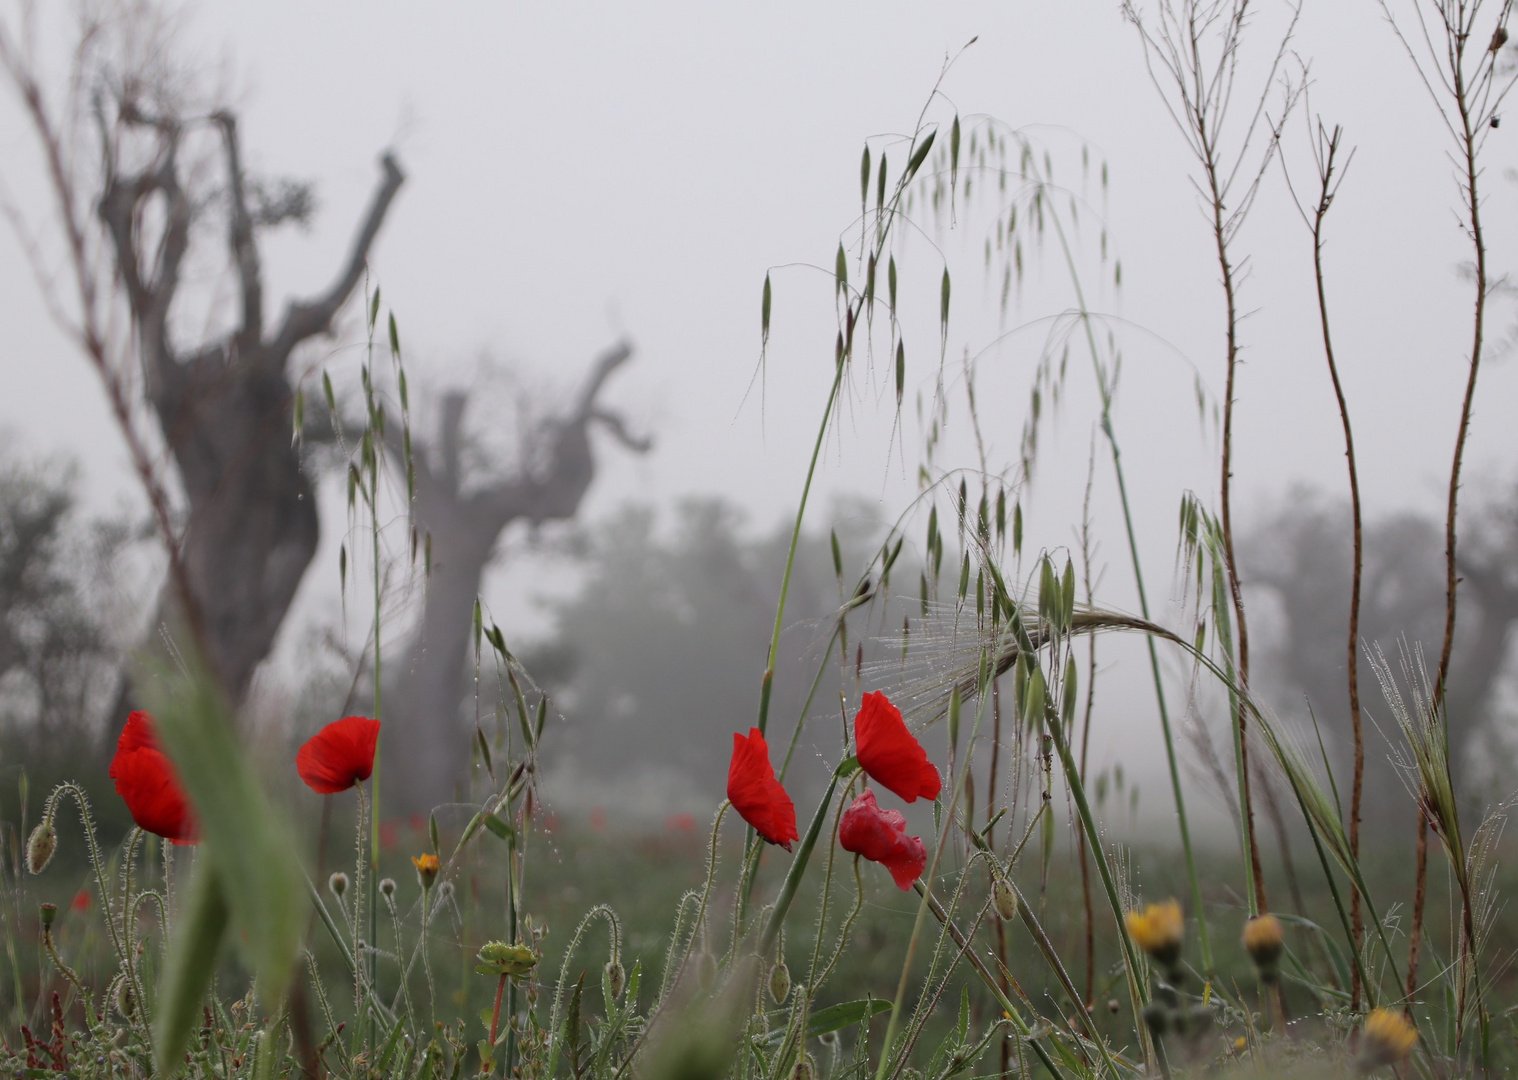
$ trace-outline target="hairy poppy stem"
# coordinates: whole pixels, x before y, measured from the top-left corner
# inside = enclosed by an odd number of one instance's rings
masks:
[[[819,803],[793,860],[760,941],[759,955],[767,956],[775,944],[808,862],[840,779],[853,774],[858,768],[857,759],[845,759],[834,772],[827,790]]]

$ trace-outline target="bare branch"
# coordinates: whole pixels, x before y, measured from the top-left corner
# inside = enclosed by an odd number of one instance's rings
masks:
[[[393,154],[387,152],[381,159],[383,177],[373,196],[367,213],[353,244],[348,261],[338,279],[321,297],[305,302],[291,302],[282,326],[265,354],[267,365],[281,369],[296,345],[312,336],[329,332],[332,321],[361,279],[370,249],[378,234],[390,205],[406,177]]]
[[[602,424],[622,446],[637,453],[647,453],[653,448],[653,441],[650,436],[633,436],[626,427],[625,420],[620,414],[600,409],[593,409],[589,418]]]
[[[632,356],[632,345],[624,339],[610,348],[599,357],[581,392],[578,405],[571,418],[571,422],[577,421],[582,423],[590,417],[596,399],[602,387],[611,374]]]
[[[213,118],[222,128],[227,158],[228,186],[231,200],[230,215],[230,246],[240,279],[243,303],[243,322],[237,339],[244,353],[252,353],[262,341],[263,297],[259,255],[253,234],[253,224],[248,210],[245,192],[236,117],[228,110],[216,112]]]

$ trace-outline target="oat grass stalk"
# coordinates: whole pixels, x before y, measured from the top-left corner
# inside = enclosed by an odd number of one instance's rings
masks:
[[[1485,1047],[1487,1020],[1480,979],[1475,889],[1472,872],[1472,850],[1468,850],[1463,834],[1450,768],[1444,703],[1422,660],[1421,652],[1403,653],[1399,682],[1379,647],[1372,656],[1372,666],[1406,745],[1398,761],[1421,812],[1444,849],[1460,898],[1460,929],[1456,950],[1454,1026],[1454,1053],[1458,1056],[1465,1030],[1469,996],[1473,993]],[[1407,683],[1410,699],[1403,694],[1402,683]]]

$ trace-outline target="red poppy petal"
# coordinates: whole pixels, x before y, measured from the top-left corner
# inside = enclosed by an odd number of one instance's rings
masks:
[[[130,752],[140,749],[159,750],[154,722],[150,714],[142,711],[133,711],[129,715],[125,725],[118,739],[117,754]]]
[[[186,799],[168,758],[158,750],[141,748],[127,753],[118,753],[113,761],[110,774],[135,823],[144,830],[177,843],[194,843],[196,836],[195,825]]]
[[[351,716],[328,724],[299,749],[296,760],[297,771],[310,788],[321,794],[332,794],[346,790],[371,777],[380,725],[379,721],[363,717]]]
[[[742,818],[767,841],[789,850],[793,841],[799,839],[793,802],[775,776],[769,757],[768,746],[758,728],[752,728],[748,737],[735,732],[733,753],[730,765],[727,791],[729,799]]]
[[[856,749],[860,766],[870,778],[909,803],[918,798],[936,799],[941,789],[941,778],[935,766],[929,761],[925,750],[907,728],[900,712],[882,692],[865,693],[855,720]]]
[[[896,810],[883,810],[877,805],[873,792],[866,789],[844,813],[839,830],[839,844],[845,849],[886,867],[899,888],[906,890],[920,877],[926,864],[926,849],[921,838],[907,836],[905,817]]]
[[[197,843],[197,828],[194,816],[171,761],[159,750],[153,718],[146,712],[137,711],[130,714],[118,740],[118,748],[108,772],[136,824],[143,829],[179,844]]]

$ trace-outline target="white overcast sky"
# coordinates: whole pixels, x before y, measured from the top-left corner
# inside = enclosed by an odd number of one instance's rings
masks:
[[[266,249],[267,291],[277,298],[312,291],[329,279],[377,175],[376,154],[393,145],[409,175],[372,260],[416,367],[436,384],[474,378],[482,352],[510,365],[526,381],[567,390],[598,351],[624,332],[638,349],[606,397],[658,441],[646,458],[607,448],[586,512],[594,517],[629,499],[666,502],[686,493],[725,493],[766,527],[793,508],[829,374],[833,336],[826,279],[798,271],[776,272],[775,327],[763,399],[745,396],[757,362],[760,288],[767,268],[800,262],[826,266],[857,208],[859,154],[865,138],[909,130],[948,55],[978,35],[943,83],[949,108],[1033,130],[1066,156],[1084,140],[1110,167],[1109,232],[1123,263],[1124,289],[1100,303],[1129,322],[1117,422],[1140,511],[1145,551],[1162,583],[1173,555],[1176,502],[1188,486],[1216,498],[1215,445],[1200,434],[1192,393],[1193,371],[1220,394],[1224,329],[1215,262],[1184,147],[1146,74],[1140,43],[1112,0],[961,2],[575,3],[266,1],[191,5],[184,43],[212,72],[227,71],[252,168],[317,180],[321,213],[310,233],[282,232]],[[1330,294],[1372,513],[1441,506],[1466,359],[1470,297],[1450,149],[1428,97],[1373,0],[1307,0],[1295,48],[1313,66],[1312,110],[1343,126],[1357,156],[1329,224]],[[1342,492],[1341,438],[1320,351],[1307,236],[1273,167],[1238,252],[1248,256],[1236,476],[1243,518],[1301,481]],[[108,506],[131,482],[92,373],[46,319],[26,264],[8,233],[0,242],[1,424],[27,452],[70,451],[83,461],[92,503]],[[820,489],[870,495],[893,518],[911,494],[920,435],[911,417],[893,456],[888,406],[860,392],[828,454]],[[1065,544],[1079,501],[1093,414],[1088,380],[1073,379],[1033,522],[1038,543]],[[1516,378],[1509,358],[1496,354],[1483,376],[1469,457],[1476,476],[1511,476]],[[1490,140],[1485,178],[1492,265],[1501,274],[1517,266],[1516,112]],[[982,365],[993,465],[1015,456],[1031,353],[1026,347],[991,353]],[[988,216],[964,215],[954,310],[970,312],[952,349],[984,347],[991,335],[994,288],[975,278]],[[38,191],[29,137],[9,98],[0,109],[0,172],[22,203]],[[1097,473],[1113,603],[1131,608],[1107,470]],[[305,587],[305,608],[337,592],[329,543]],[[923,331],[908,384],[932,388],[934,342]],[[1513,306],[1498,301],[1489,328],[1495,341],[1514,324]],[[1300,116],[1289,140],[1291,164],[1306,169]],[[1261,0],[1262,32],[1276,25],[1280,2]]]

